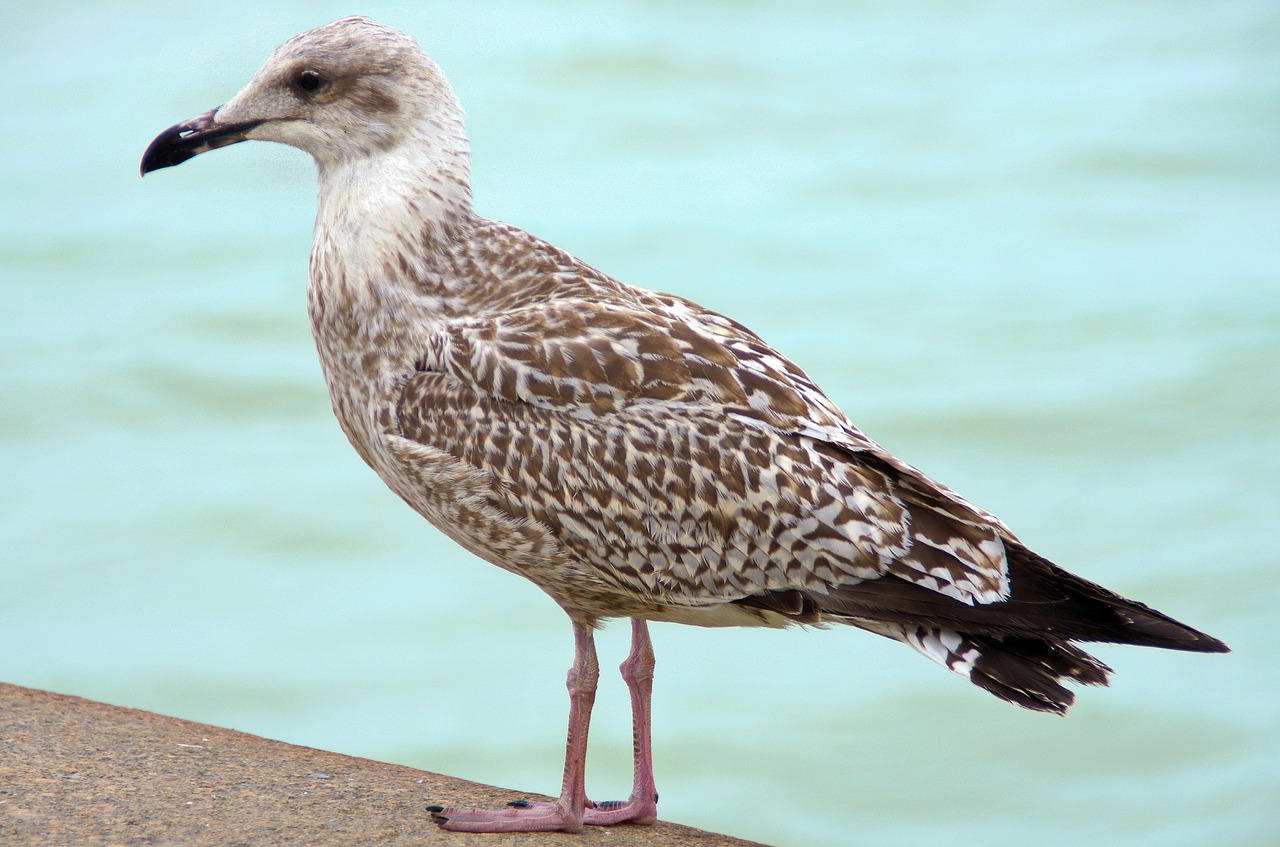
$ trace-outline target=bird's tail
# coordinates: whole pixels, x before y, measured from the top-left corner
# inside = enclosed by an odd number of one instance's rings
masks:
[[[1071,642],[1109,642],[1197,652],[1228,652],[1226,644],[1139,602],[1128,599],[1066,571],[1013,540],[1005,540],[1011,594],[1000,602],[967,604],[928,588],[895,576],[885,576],[819,593],[794,590],[754,596],[738,601],[786,615],[799,622],[843,622],[900,641],[998,697],[1030,709],[1063,714],[1075,698],[1062,682],[1105,686],[1111,669]]]
[[[1000,698],[1028,709],[1062,714],[1073,704],[1075,696],[1062,682],[1106,686],[1111,669],[1097,659],[1066,641],[1043,637],[971,635],[937,627],[897,623],[858,621],[857,626],[908,645],[938,664]]]
[[[822,604],[853,624],[904,643],[998,697],[1030,709],[1062,713],[1074,702],[1074,695],[1061,684],[1107,685],[1110,668],[1071,642],[1110,642],[1197,652],[1228,652],[1226,644],[1139,602],[1128,599],[1066,571],[1014,541],[1006,542],[1012,591],[1006,602],[966,605],[901,580],[881,579],[860,585]]]

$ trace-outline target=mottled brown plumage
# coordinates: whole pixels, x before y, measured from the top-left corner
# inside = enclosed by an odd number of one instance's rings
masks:
[[[741,324],[678,297],[624,285],[526,232],[477,216],[471,208],[467,146],[459,109],[445,78],[410,38],[362,19],[345,19],[297,37],[279,48],[250,84],[226,105],[162,134],[144,156],[144,173],[227,143],[256,138],[291,144],[313,154],[319,170],[319,207],[309,286],[311,325],[336,416],[355,449],[401,498],[466,549],[539,585],[573,620],[578,653],[570,675],[571,721],[564,789],[558,802],[493,812],[435,809],[446,827],[471,830],[566,829],[654,819],[656,801],[648,755],[648,703],[653,661],[644,622],[662,620],[705,625],[850,624],[904,643],[1003,699],[1034,709],[1061,713],[1074,697],[1061,683],[1106,684],[1108,669],[1070,642],[1111,641],[1197,651],[1224,651],[1223,643],[1062,570],[1025,547],[999,520],[889,454],[861,433],[802,371]],[[586,730],[597,673],[591,631],[602,619],[633,618],[633,651],[623,669],[636,711],[636,787],[624,804],[590,804],[581,789]]]

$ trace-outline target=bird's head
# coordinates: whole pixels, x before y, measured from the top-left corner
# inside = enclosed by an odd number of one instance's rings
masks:
[[[251,81],[226,104],[165,130],[148,146],[141,163],[142,174],[179,164],[203,152],[247,140],[263,140],[288,144],[310,153],[322,169],[394,148],[411,136],[434,138],[435,145],[465,149],[459,105],[442,73],[411,37],[361,17],[342,19],[294,37],[277,48]]]

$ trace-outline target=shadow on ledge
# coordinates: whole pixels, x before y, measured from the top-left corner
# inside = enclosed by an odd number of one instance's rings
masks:
[[[740,847],[748,842],[661,822],[651,827],[588,828],[581,836],[558,833],[469,835],[442,831],[432,823],[425,807],[446,797],[453,806],[495,807],[528,795],[405,767],[282,743],[235,731],[67,696],[0,683],[0,843],[39,847],[46,845],[180,845],[184,846],[364,845],[576,845]]]

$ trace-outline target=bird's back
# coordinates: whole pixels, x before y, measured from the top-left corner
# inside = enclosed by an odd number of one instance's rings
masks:
[[[995,600],[1006,590],[1001,527],[993,518],[889,456],[854,427],[800,369],[740,324],[680,298],[623,285],[535,237],[507,225],[480,221],[434,254],[432,267],[391,283],[412,292],[388,301],[433,304],[435,311],[414,316],[414,327],[389,328],[394,316],[363,315],[349,321],[332,342],[367,348],[342,354],[344,361],[380,363],[330,376],[340,418],[369,414],[345,399],[362,395],[351,383],[384,372],[396,374],[375,402],[375,426],[344,422],[360,450],[406,499],[456,537],[457,523],[413,493],[445,465],[474,476],[478,487],[431,485],[437,500],[453,491],[486,492],[486,509],[516,525],[541,528],[552,565],[516,563],[501,529],[487,545],[471,537],[463,542],[491,561],[526,574],[571,606],[573,586],[551,589],[557,569],[618,596],[614,606],[710,622],[759,622],[780,620],[746,606],[721,608],[755,594],[801,589],[821,592],[893,572],[965,602]],[[417,338],[391,362],[392,347],[377,340]]]
[[[1022,706],[1060,710],[1070,701],[1057,679],[1105,682],[1105,667],[1068,643],[1071,639],[1128,641],[1189,649],[1219,649],[1220,643],[1059,569],[1032,553],[998,520],[884,451],[851,424],[805,373],[742,325],[678,297],[623,285],[529,234],[504,224],[480,221],[436,255],[435,275],[411,281],[423,302],[443,306],[421,322],[420,344],[406,353],[369,448],[381,458],[372,463],[402,497],[467,549],[536,583],[579,620],[629,616],[707,625],[763,625],[851,623],[903,642]]]

